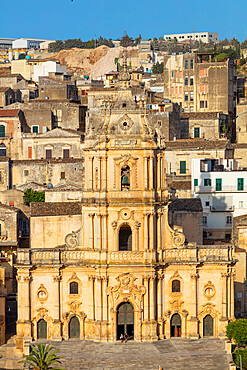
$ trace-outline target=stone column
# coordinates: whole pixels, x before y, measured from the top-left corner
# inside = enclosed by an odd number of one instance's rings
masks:
[[[144,250],[148,250],[149,248],[149,215],[148,213],[144,213],[144,242]]]
[[[160,271],[157,277],[158,280],[157,285],[157,308],[158,308],[157,312],[158,316],[158,320],[160,320],[162,317],[163,305],[162,294],[163,288],[163,284],[164,274],[161,272]]]
[[[95,282],[95,277],[91,275],[92,276],[88,276],[89,284],[90,282],[90,292],[89,296],[91,296],[91,300],[89,306],[90,307],[89,312],[88,318],[94,321],[95,321]]]
[[[31,311],[30,302],[30,282],[32,278],[28,275],[23,275],[25,276],[19,276],[17,277],[18,285],[18,309],[17,332],[17,337],[23,337],[23,345],[25,341],[32,341],[31,334],[31,326],[30,309]]]
[[[91,220],[90,221],[90,235],[91,245],[91,249],[94,249],[95,248],[94,239],[94,227],[95,215],[94,213],[90,213],[88,214]]]
[[[102,163],[102,159],[104,158],[100,157],[99,158],[99,176],[98,178],[99,182],[98,187],[99,191],[101,191],[103,186],[102,179],[103,178],[102,173],[102,167],[103,169]]]
[[[164,339],[163,326],[163,316],[162,318],[163,312],[163,282],[164,276],[163,272],[159,271],[157,278],[157,315],[158,327],[159,339]]]
[[[227,320],[227,303],[226,298],[227,286],[227,282],[228,274],[226,273],[221,273],[222,281],[222,314],[221,320]]]
[[[114,236],[114,244],[113,249],[114,251],[118,251],[117,238],[117,230],[116,232],[117,226],[117,221],[113,221],[112,224]]]
[[[107,250],[107,219],[108,215],[104,214],[106,215],[103,215],[102,220],[102,246],[103,250]]]
[[[102,279],[100,276],[96,276],[95,285],[95,297],[96,315],[96,319],[97,321],[101,321],[102,319]]]
[[[235,318],[234,317],[234,280],[235,272],[232,268],[232,270],[230,274],[230,279],[231,277],[230,284],[231,288],[230,295],[230,299],[228,299],[230,308],[230,314],[229,319]]]
[[[95,250],[99,250],[100,248],[100,216],[99,214],[95,214],[94,221],[94,248]]]
[[[148,190],[148,157],[145,156],[144,159],[144,190]]]
[[[144,320],[149,320],[149,277],[145,276],[147,277],[144,277],[144,285],[146,289],[146,293],[144,295]]]
[[[160,190],[161,188],[161,155],[162,154],[158,153],[157,158],[157,189]]]
[[[193,273],[195,274],[191,274],[191,299],[190,312],[191,316],[190,321],[190,338],[197,339],[199,338],[198,329],[197,309],[197,280],[199,276],[197,273]],[[184,332],[185,330],[185,328],[181,330]],[[183,322],[186,323],[186,320]]]
[[[158,210],[157,215],[157,250],[161,250],[162,248],[162,237],[161,226],[161,222],[162,216],[163,214],[161,210]]]
[[[150,175],[149,179],[150,177],[150,185],[149,183],[150,190],[153,190],[154,188],[154,167],[153,165],[154,161],[154,157],[150,157],[150,163],[149,165],[150,169],[149,171]]]
[[[103,157],[102,160],[102,190],[105,191],[106,191],[107,187],[107,161],[106,157]]]
[[[94,161],[94,157],[89,157],[89,182],[90,190],[93,191],[94,189],[94,167],[93,163]]]
[[[154,249],[154,244],[155,238],[154,231],[155,233],[154,226],[154,221],[155,215],[153,212],[150,214],[149,221],[149,249],[152,250]]]
[[[62,340],[61,331],[60,311],[60,286],[61,276],[59,275],[57,275],[53,277],[54,283],[56,285],[53,291],[53,300],[54,304],[53,319],[53,340],[58,340],[56,341]]]
[[[102,279],[102,290],[103,306],[103,320],[106,321],[107,321],[107,293],[106,295],[107,283],[108,279],[105,275]]]
[[[155,320],[156,318],[156,298],[155,300],[156,295],[156,291],[155,287],[156,283],[156,279],[155,276],[151,276],[150,279],[150,300],[149,304],[150,308],[150,318],[151,320]]]
[[[141,226],[141,223],[137,221],[136,220],[134,224],[135,230],[135,251],[139,251],[140,247],[139,249],[139,230]]]

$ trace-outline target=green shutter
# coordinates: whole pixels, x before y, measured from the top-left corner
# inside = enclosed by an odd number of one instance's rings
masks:
[[[200,138],[200,128],[194,128],[194,138]]]
[[[240,190],[244,190],[244,178],[238,178],[238,184],[237,182],[238,190],[242,191]]]
[[[194,186],[198,186],[198,179],[194,179]]]
[[[216,179],[216,191],[221,191],[222,189],[222,179]]]
[[[0,137],[5,137],[5,126],[4,125],[0,125]]]
[[[211,179],[209,178],[205,178],[204,181],[204,186],[211,186]]]
[[[186,174],[186,161],[180,161],[180,174]]]

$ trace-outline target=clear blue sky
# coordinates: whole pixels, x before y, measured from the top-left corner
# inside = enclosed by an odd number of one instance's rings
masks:
[[[1,0],[0,5],[0,37],[28,37],[54,39],[80,38],[84,41],[95,37],[118,38],[123,36],[124,31],[134,38],[141,34],[143,38],[159,37],[169,33],[190,32],[194,30],[198,32],[202,31],[219,32],[220,39],[237,37],[240,41],[244,40],[247,33],[247,0],[207,0],[172,0],[168,1],[160,0],[143,1],[137,0],[127,0],[123,1],[115,0],[73,0],[17,0]]]

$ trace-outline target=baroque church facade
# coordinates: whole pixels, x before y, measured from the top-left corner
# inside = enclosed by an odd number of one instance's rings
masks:
[[[161,137],[148,120],[145,101],[136,101],[129,87],[129,78],[126,57],[119,77],[121,84],[113,101],[106,101],[101,108],[90,109],[87,119],[84,146],[85,170],[85,181],[81,202],[50,202],[31,205],[30,232],[30,249],[19,249],[17,259],[18,301],[17,346],[21,350],[25,341],[41,339],[58,340],[76,338],[98,341],[114,342],[125,332],[136,341],[153,341],[170,337],[197,338],[205,336],[221,337],[225,335],[225,326],[234,316],[234,295],[233,280],[235,268],[234,252],[231,246],[206,246],[186,242],[181,227],[170,228],[168,221],[168,197],[164,153]]]

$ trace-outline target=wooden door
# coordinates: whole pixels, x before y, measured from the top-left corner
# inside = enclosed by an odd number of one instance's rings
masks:
[[[38,321],[37,326],[37,339],[47,339],[47,322],[43,319],[42,319]]]
[[[69,324],[69,338],[72,339],[80,338],[80,324],[78,318],[75,316],[73,316],[70,321]]]
[[[213,327],[214,321],[211,315],[206,315],[203,320],[203,336],[212,336],[214,335],[213,331]]]

